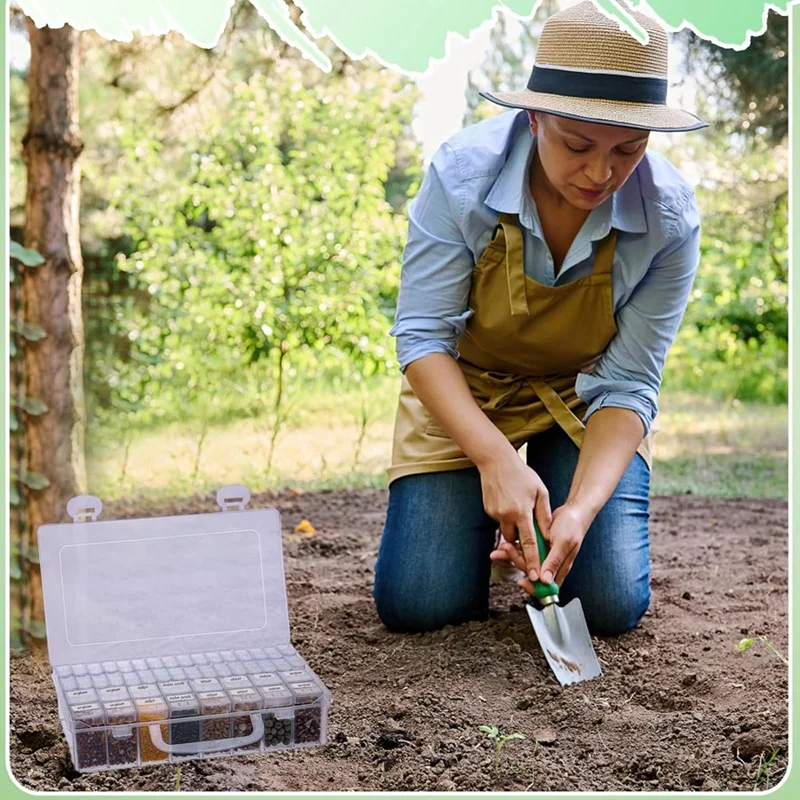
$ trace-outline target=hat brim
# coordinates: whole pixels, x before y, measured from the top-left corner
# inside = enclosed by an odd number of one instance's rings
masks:
[[[662,132],[673,132],[697,130],[708,126],[707,122],[688,112],[663,105],[574,97],[536,92],[526,89],[516,91],[492,93],[480,92],[481,96],[501,106],[544,112],[571,119]]]

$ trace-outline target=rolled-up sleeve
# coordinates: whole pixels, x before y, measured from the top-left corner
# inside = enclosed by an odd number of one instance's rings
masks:
[[[647,436],[658,410],[657,400],[665,361],[685,312],[699,261],[700,245],[700,224],[693,195],[688,200],[674,224],[670,242],[656,257],[624,306],[617,311],[616,322],[618,331],[596,364],[592,374],[580,374],[576,382],[576,393],[589,405],[584,421],[601,408],[610,406],[631,409],[640,416]]]
[[[471,314],[468,303],[474,257],[465,241],[460,224],[462,213],[458,167],[454,152],[446,143],[436,153],[417,196],[409,207],[409,226],[407,242],[404,249],[400,288],[395,323],[390,332],[396,338],[398,363],[402,372],[413,361],[435,352],[443,352],[458,358],[457,343]]]

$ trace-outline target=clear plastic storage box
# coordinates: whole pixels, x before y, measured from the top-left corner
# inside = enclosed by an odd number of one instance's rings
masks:
[[[222,488],[216,497],[223,511],[208,514],[110,521],[97,520],[103,505],[95,497],[75,497],[67,506],[74,523],[41,526],[39,538],[49,653],[62,724],[76,770],[88,772],[321,745],[326,741],[330,692],[291,645],[284,579],[280,519],[276,509],[246,510],[249,492],[242,486]]]

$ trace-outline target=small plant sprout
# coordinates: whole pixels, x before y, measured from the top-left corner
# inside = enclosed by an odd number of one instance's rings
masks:
[[[751,648],[756,642],[760,642],[771,651],[787,666],[789,665],[788,659],[774,647],[774,646],[764,635],[756,637],[742,639],[734,648],[738,652],[742,652]]]
[[[759,788],[768,789],[771,781],[770,766],[772,765],[780,751],[780,747],[773,750],[770,756],[765,759],[765,753],[760,753],[759,764],[755,778],[753,791],[758,791]]]
[[[486,735],[494,744],[495,748],[494,771],[498,770],[500,755],[506,743],[515,740],[523,740],[527,737],[521,733],[501,734],[498,726],[490,726],[482,725],[477,729]]]

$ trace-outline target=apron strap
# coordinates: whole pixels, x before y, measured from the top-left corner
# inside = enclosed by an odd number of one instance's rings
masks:
[[[612,228],[607,236],[601,240],[598,246],[593,267],[593,274],[598,275],[602,275],[611,274],[612,270],[617,238],[617,230]]]
[[[511,215],[501,213],[496,227],[502,229],[505,243],[505,262],[508,291],[511,315],[529,315],[526,292],[526,278],[524,270],[523,237],[522,232]]]
[[[544,406],[558,425],[566,432],[579,449],[581,449],[585,427],[581,421],[564,402],[557,392],[544,381],[537,379],[530,379],[529,383],[532,387]]]

